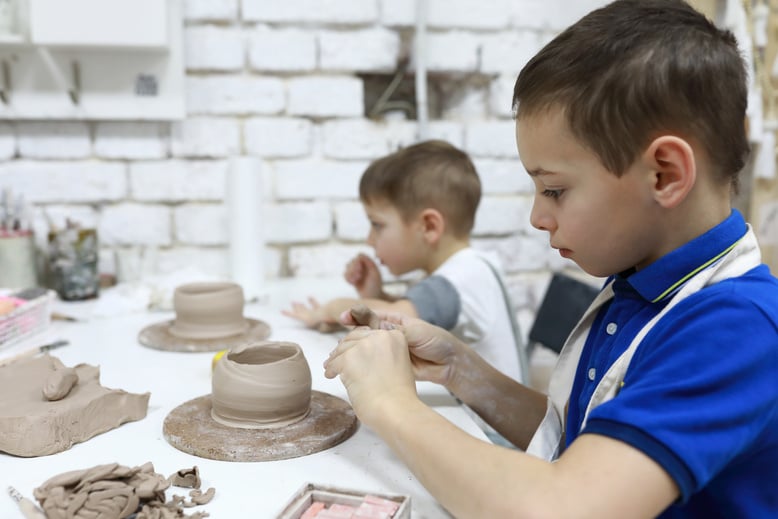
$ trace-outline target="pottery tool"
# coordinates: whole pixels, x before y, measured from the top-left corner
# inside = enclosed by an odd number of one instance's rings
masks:
[[[72,316],[56,312],[51,313],[51,319],[54,320],[72,322],[77,322],[80,320]]]
[[[0,360],[0,367],[17,361],[26,358],[58,348],[69,344],[69,341],[65,340],[58,340],[53,342],[36,347],[30,349],[8,358]]]
[[[8,486],[8,492],[10,496],[18,505],[25,518],[26,519],[46,519],[46,514],[41,510],[30,500],[26,498],[12,486]]]

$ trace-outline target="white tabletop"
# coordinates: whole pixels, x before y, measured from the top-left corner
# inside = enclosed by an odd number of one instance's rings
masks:
[[[0,359],[10,356],[24,348],[62,338],[71,344],[51,352],[68,366],[84,363],[100,366],[102,385],[135,393],[151,392],[147,416],[139,421],[127,423],[54,455],[32,458],[22,458],[0,453],[0,476],[2,493],[10,484],[31,499],[32,490],[50,477],[68,471],[114,462],[127,466],[136,466],[151,461],[157,472],[167,476],[180,469],[199,466],[203,490],[215,486],[217,496],[208,504],[191,510],[206,510],[214,518],[273,518],[305,483],[340,487],[374,493],[410,495],[414,519],[450,517],[373,431],[363,425],[346,441],[325,451],[297,458],[268,462],[225,462],[196,457],[178,450],[167,443],[162,434],[163,421],[171,410],[186,401],[210,393],[212,353],[165,352],[141,346],[137,341],[138,332],[146,325],[174,318],[173,312],[146,312],[105,318],[92,318],[79,322],[54,322],[47,331],[21,344],[0,350]],[[274,284],[260,303],[248,305],[243,313],[248,317],[264,320],[272,327],[271,339],[297,342],[302,346],[311,367],[314,389],[348,399],[340,380],[328,380],[323,375],[322,363],[339,337],[303,329],[298,323],[279,314],[291,299],[302,299],[309,291],[316,292],[316,286],[290,282]],[[463,430],[486,441],[486,437],[468,415],[442,387],[428,383],[418,383],[418,390],[422,399]],[[10,498],[0,496],[0,518],[24,517]],[[56,309],[84,317],[89,304],[59,304]],[[174,493],[186,495],[185,489],[170,489],[168,499]]]

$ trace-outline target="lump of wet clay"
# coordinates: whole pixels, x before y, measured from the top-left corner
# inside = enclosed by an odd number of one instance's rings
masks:
[[[354,306],[350,309],[350,313],[355,322],[359,325],[363,326],[367,326],[373,329],[377,329],[380,328],[380,320],[378,317],[370,308],[363,304],[359,303]]]
[[[99,380],[99,367],[83,364],[76,365],[73,369],[78,379],[65,398],[58,400],[49,400],[41,394],[41,389],[54,372],[67,369],[58,358],[48,355],[42,355],[0,366],[0,451],[23,457],[32,457],[53,454],[69,449],[73,445],[115,428],[124,423],[141,419],[146,416],[150,393],[138,394],[103,387]]]
[[[48,375],[44,383],[42,391],[45,398],[50,401],[56,401],[65,398],[78,381],[78,376],[74,368],[67,367],[60,369],[56,369]]]

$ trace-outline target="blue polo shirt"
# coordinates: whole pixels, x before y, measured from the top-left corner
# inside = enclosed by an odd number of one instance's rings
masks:
[[[592,410],[582,431],[581,426],[590,397],[610,365],[625,351],[638,331],[663,308],[686,280],[713,263],[748,231],[742,215],[735,210],[725,221],[642,270],[614,276],[614,298],[598,313],[584,347],[569,402],[566,437],[568,446],[580,434],[593,433],[615,438],[637,448],[661,465],[677,483],[682,496],[660,518],[757,518],[778,517],[778,281],[764,264],[740,276],[704,288],[675,305],[649,332],[636,351],[617,396]]]

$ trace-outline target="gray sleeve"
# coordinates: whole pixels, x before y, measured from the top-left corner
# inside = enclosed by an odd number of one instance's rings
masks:
[[[449,330],[456,326],[461,308],[461,304],[458,292],[449,280],[441,276],[433,275],[424,279],[410,288],[405,296],[414,306],[420,318],[433,324]]]

